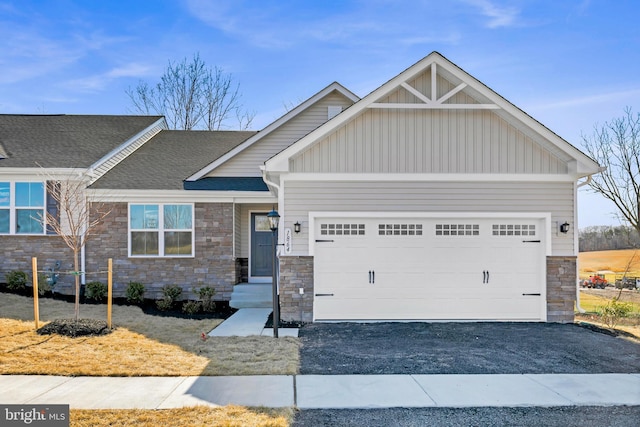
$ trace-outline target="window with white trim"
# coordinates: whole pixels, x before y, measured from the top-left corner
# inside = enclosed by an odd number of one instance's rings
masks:
[[[17,234],[40,235],[45,233],[45,182],[6,182],[0,182],[0,234]]]
[[[193,204],[129,204],[129,252],[131,257],[190,257],[194,255],[194,213]]]

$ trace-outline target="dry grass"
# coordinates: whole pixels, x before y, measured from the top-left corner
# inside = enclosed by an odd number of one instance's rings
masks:
[[[608,270],[620,273],[624,273],[630,261],[634,255],[636,255],[629,267],[629,275],[634,276],[640,276],[640,250],[632,249],[627,250],[596,251],[592,252],[581,252],[578,257],[579,263],[579,274],[580,278],[586,278],[592,273],[597,271]]]
[[[162,410],[70,410],[70,425],[80,427],[105,427],[109,426],[130,427],[155,427],[159,426],[170,427],[212,426],[227,427],[237,426],[272,427],[287,427],[292,423],[294,414],[292,409],[264,410],[252,409],[236,406],[228,406],[217,408],[203,407],[196,407]]]
[[[113,322],[117,329],[107,336],[72,338],[55,335],[42,336],[35,333],[33,319],[33,299],[10,294],[2,294],[0,301],[0,374],[28,374],[114,376],[174,376],[296,374],[298,369],[298,340],[294,338],[248,337],[210,337],[205,341],[201,337],[220,323],[221,319],[197,320],[145,315],[139,307],[114,306]],[[62,301],[47,299],[42,299],[40,305],[41,323],[58,318],[72,318],[73,305]],[[80,312],[83,318],[107,319],[105,306],[83,305]]]

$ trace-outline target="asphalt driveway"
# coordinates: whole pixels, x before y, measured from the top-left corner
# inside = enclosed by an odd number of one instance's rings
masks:
[[[301,353],[301,374],[476,374],[627,373],[640,373],[640,343],[573,324],[539,323],[388,323],[317,323],[306,325],[300,329]]]

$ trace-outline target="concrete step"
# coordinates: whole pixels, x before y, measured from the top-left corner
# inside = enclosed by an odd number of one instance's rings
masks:
[[[260,284],[253,284],[243,283],[234,286],[234,289],[229,303],[230,307],[239,309],[242,308],[272,308],[272,288],[270,283]]]

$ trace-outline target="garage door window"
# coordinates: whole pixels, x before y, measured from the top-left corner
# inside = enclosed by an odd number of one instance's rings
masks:
[[[492,224],[492,236],[536,236],[536,226],[533,224]]]
[[[381,236],[421,236],[423,232],[423,228],[422,224],[378,224],[378,234]]]
[[[435,236],[479,236],[479,224],[436,224],[435,229]]]
[[[365,224],[344,224],[341,223],[337,224],[321,224],[320,229],[320,235],[351,235],[353,236],[358,235],[360,236],[365,235]]]

